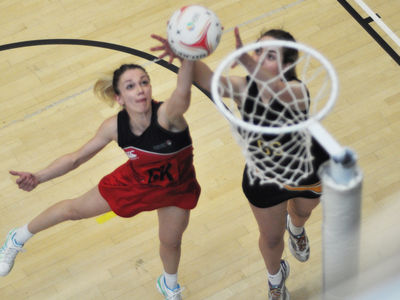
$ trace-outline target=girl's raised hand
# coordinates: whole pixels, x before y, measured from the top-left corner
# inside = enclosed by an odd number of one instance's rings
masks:
[[[234,28],[234,33],[236,44],[236,49],[238,49],[242,47],[243,45],[240,35],[238,26]],[[238,64],[239,63],[235,61],[232,65],[231,68],[235,68]]]
[[[238,27],[235,27],[234,30],[235,39],[236,43],[235,44],[237,50],[243,46],[243,43],[240,36],[239,29]],[[247,53],[243,53],[239,58],[240,63],[241,63],[246,66],[246,62],[252,61],[252,60],[251,56]],[[239,62],[237,61],[236,61],[232,64],[231,68],[233,68],[237,66]]]
[[[175,58],[181,59],[177,56],[175,54],[172,50],[168,42],[168,40],[160,36],[155,34],[151,34],[151,36],[154,40],[155,39],[162,43],[161,44],[160,46],[156,46],[149,49],[152,51],[165,51],[160,55],[157,57],[161,59],[167,56],[169,56],[169,63],[172,63]]]
[[[234,32],[236,43],[236,49],[238,49],[242,47],[243,45],[240,35],[238,26],[234,28]]]

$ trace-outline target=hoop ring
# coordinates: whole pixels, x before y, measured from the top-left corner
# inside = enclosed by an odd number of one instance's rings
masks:
[[[218,109],[230,122],[249,131],[260,133],[273,134],[279,134],[297,131],[304,129],[310,126],[311,124],[321,120],[327,115],[334,105],[338,94],[339,87],[337,74],[331,63],[320,53],[314,49],[310,47],[300,43],[290,41],[278,40],[272,40],[270,41],[262,41],[246,45],[234,51],[224,59],[216,69],[212,78],[211,87],[211,91],[212,97]],[[259,48],[266,48],[268,47],[280,47],[293,48],[309,54],[320,62],[327,72],[331,82],[331,89],[329,98],[324,107],[316,114],[305,121],[300,123],[281,127],[266,127],[254,125],[244,121],[233,115],[223,102],[219,93],[219,80],[224,70],[232,65],[232,62],[236,61],[241,55]]]

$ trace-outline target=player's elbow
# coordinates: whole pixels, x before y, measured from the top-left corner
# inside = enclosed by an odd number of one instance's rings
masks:
[[[69,156],[69,163],[71,170],[78,168],[80,165],[84,163],[87,159],[79,154],[79,152],[74,152],[76,153],[71,153]]]
[[[186,89],[184,90],[183,90],[179,92],[179,96],[182,100],[184,102],[189,102],[191,97],[191,89]]]
[[[177,107],[177,111],[175,112],[179,115],[183,115],[189,108],[190,104],[190,97],[191,96],[187,97],[181,101]]]

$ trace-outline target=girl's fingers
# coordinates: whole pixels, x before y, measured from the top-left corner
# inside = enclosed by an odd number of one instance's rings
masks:
[[[161,45],[163,46],[158,46],[150,48],[151,51],[156,51],[165,50],[165,46]]]
[[[236,46],[237,48],[242,46],[242,42],[240,36],[240,35],[238,27],[235,27],[234,31],[236,42]]]
[[[169,53],[165,52],[158,56],[159,59],[161,59],[168,55],[168,54]]]
[[[167,41],[166,39],[160,36],[153,34],[151,34],[151,37],[163,43]]]
[[[9,173],[12,175],[16,176],[20,176],[21,172],[17,172],[17,171],[10,170]]]

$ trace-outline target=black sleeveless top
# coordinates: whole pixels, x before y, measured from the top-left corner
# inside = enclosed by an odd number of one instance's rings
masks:
[[[132,133],[129,122],[129,116],[126,110],[123,110],[118,113],[118,145],[123,148],[129,157],[129,155],[126,149],[132,147],[139,150],[159,154],[172,154],[192,145],[192,141],[190,135],[188,127],[184,130],[180,132],[172,132],[165,129],[160,126],[157,120],[157,111],[162,103],[152,100],[152,114],[150,126],[139,136]]]
[[[245,113],[243,116],[243,120],[251,123],[257,125],[273,127],[279,127],[289,123],[294,125],[299,122],[298,119],[303,120],[307,119],[307,111],[296,111],[292,109],[287,109],[284,105],[289,105],[273,97],[267,104],[253,100],[258,97],[259,91],[257,85],[254,81],[250,83],[248,94],[252,99],[247,98],[242,109]],[[299,132],[290,132],[282,135],[264,134],[258,139],[250,142],[249,147],[256,147],[264,150],[255,154],[257,158],[261,159],[266,155],[272,155],[274,151],[282,151],[291,156],[298,155],[301,145],[296,146],[294,140],[299,139]],[[303,180],[298,184],[314,183],[320,180],[318,179],[317,172],[321,164],[330,158],[327,153],[313,137],[311,140],[311,154],[313,158],[312,162],[313,168],[313,174]],[[282,166],[288,165],[291,161],[290,159],[282,159],[282,156],[278,155],[272,160]],[[255,116],[251,121],[246,114],[251,114]],[[296,77],[292,79],[300,82]],[[248,84],[251,79],[247,77]],[[301,141],[304,138],[300,137]],[[264,167],[260,169],[266,169]]]

